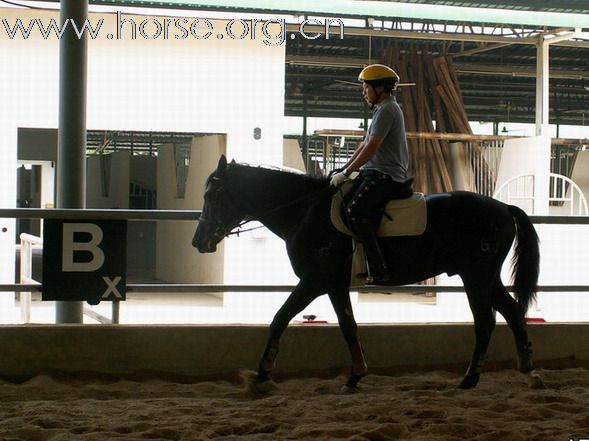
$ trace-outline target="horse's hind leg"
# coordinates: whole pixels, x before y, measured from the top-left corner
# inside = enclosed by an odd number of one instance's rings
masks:
[[[274,369],[279,348],[280,339],[284,331],[293,317],[300,312],[321,294],[321,291],[312,285],[301,280],[283,305],[275,315],[270,325],[270,334],[263,354],[259,363],[256,383],[263,383],[270,380],[270,373]]]
[[[525,316],[523,309],[508,292],[499,278],[497,278],[491,297],[492,305],[506,320],[514,336],[517,353],[518,367],[519,371],[529,376],[530,387],[542,387],[543,383],[540,377],[534,371],[532,360],[532,346],[528,339]]]
[[[462,381],[458,387],[462,389],[467,389],[475,387],[478,383],[483,366],[487,358],[487,350],[496,321],[494,312],[492,308],[489,293],[489,289],[477,284],[470,284],[465,281],[465,288],[471,310],[473,314],[474,320],[476,342],[475,346],[469,367]]]
[[[359,381],[366,375],[368,369],[362,348],[357,336],[357,324],[354,317],[349,292],[347,285],[331,290],[328,294],[337,316],[340,329],[348,346],[352,360],[352,367],[350,376],[343,388],[344,391],[349,392],[357,390]]]

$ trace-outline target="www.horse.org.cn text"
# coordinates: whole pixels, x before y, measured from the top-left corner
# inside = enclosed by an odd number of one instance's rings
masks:
[[[35,32],[46,40],[53,38],[61,39],[69,27],[79,39],[85,36],[96,40],[104,34],[108,40],[186,40],[190,39],[201,40],[220,40],[227,39],[234,40],[259,39],[268,46],[281,46],[288,39],[294,40],[298,38],[308,40],[337,38],[344,39],[344,24],[341,19],[329,18],[324,19],[310,18],[295,24],[288,24],[285,19],[245,19],[215,20],[204,18],[141,17],[125,15],[119,11],[116,14],[116,24],[107,31],[103,29],[106,19],[87,19],[82,23],[78,23],[71,18],[59,23],[56,19],[46,20],[38,17],[28,20],[17,19],[13,20],[2,19],[0,29],[0,38],[5,37],[12,39],[29,39]]]

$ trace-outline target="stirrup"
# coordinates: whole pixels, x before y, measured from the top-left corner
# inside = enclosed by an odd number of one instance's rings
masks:
[[[387,266],[385,265],[381,265],[377,266],[378,270],[374,275],[370,269],[371,267],[368,263],[367,265],[369,273],[366,279],[367,283],[375,285],[385,285],[390,283],[392,279],[392,276]]]
[[[385,273],[377,276],[368,276],[366,280],[366,283],[372,285],[388,285],[392,284],[392,277],[389,273]]]

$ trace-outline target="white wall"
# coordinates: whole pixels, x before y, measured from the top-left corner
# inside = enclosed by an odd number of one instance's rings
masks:
[[[132,127],[137,130],[168,130],[209,133],[227,133],[227,155],[239,161],[281,164],[282,158],[281,148],[284,93],[284,68],[285,52],[283,46],[274,47],[264,44],[261,38],[237,40],[226,38],[171,40],[109,40],[104,38],[90,43],[89,58],[89,104],[88,127],[123,128]],[[116,19],[111,15],[105,23],[105,32],[115,32]],[[254,127],[261,127],[262,135],[260,141],[253,138]],[[225,22],[215,22],[215,29],[225,29]],[[138,24],[144,17],[132,16]]]
[[[0,206],[13,209],[16,205],[16,172],[17,166],[16,162],[17,156],[17,133],[16,128],[10,126],[9,122],[3,118],[0,118],[0,174],[3,178],[3,190],[0,194]],[[14,283],[15,263],[15,244],[16,224],[14,219],[4,218],[0,218],[0,283]],[[0,307],[11,307],[14,303],[14,295],[9,292],[0,293]],[[4,81],[0,72],[0,88]],[[3,115],[7,110],[1,110]],[[3,109],[7,108],[3,105]]]
[[[88,114],[87,125],[88,129],[219,133],[226,134],[226,152],[230,159],[252,163],[282,164],[285,47],[265,45],[263,32],[258,32],[255,39],[247,37],[243,39],[218,38],[216,33],[209,39],[131,39],[129,31],[123,40],[108,39],[108,33],[116,34],[116,14],[91,14],[90,18],[95,24],[101,17],[105,20],[99,38],[89,41],[88,66]],[[5,35],[0,38],[0,95],[4,104],[0,116],[0,171],[4,179],[0,202],[3,207],[14,207],[16,199],[17,127],[56,128],[58,124],[58,40],[54,35],[46,40],[34,30],[26,40],[19,36],[12,40]],[[14,264],[14,219],[2,219],[0,227],[0,281],[8,283],[13,282]],[[2,8],[3,17],[11,24],[20,18],[25,24],[34,19],[42,19],[47,25],[52,18],[58,19],[58,12],[35,10]],[[278,239],[270,237],[263,245],[258,241],[254,246],[275,263],[283,261],[281,268],[288,268],[284,247],[277,256]],[[252,244],[246,238],[239,245],[226,247],[226,261],[239,263]],[[224,31],[226,22],[214,21],[215,32]],[[261,129],[261,139],[255,140],[252,133],[257,126]],[[145,17],[125,16],[140,23]],[[0,301],[7,297],[0,294]]]
[[[295,139],[284,139],[283,148],[283,166],[291,168],[304,172],[307,170],[306,169],[298,141]]]
[[[106,209],[125,209],[129,208],[130,156],[128,152],[115,152],[108,155],[95,155],[87,158],[87,175],[86,204],[87,208]],[[103,184],[108,189],[107,196],[103,196]]]
[[[510,179],[518,175],[525,174],[533,174],[535,177],[533,191],[535,198],[532,209],[532,204],[515,201],[509,202],[514,205],[518,205],[529,214],[542,215],[547,215],[549,210],[548,205],[550,164],[550,138],[546,137],[531,137],[529,138],[518,138],[505,140],[499,169],[497,179],[496,189],[499,189],[501,185]]]
[[[225,251],[222,243],[214,254],[200,254],[192,247],[191,242],[197,223],[185,221],[159,221],[156,227],[156,277],[161,280],[177,283],[223,283]],[[186,180],[186,190],[184,198],[177,197],[176,165],[173,144],[158,147],[157,178],[157,201],[158,209],[177,210],[189,210],[202,209],[205,184],[207,177],[215,168],[219,158],[226,151],[226,138],[222,134],[194,138],[192,143],[188,173]]]
[[[584,151],[582,152],[578,152],[577,158],[575,162],[571,178],[580,188],[589,203],[589,151]]]
[[[55,164],[51,161],[44,161],[20,160],[16,162],[18,166],[23,165],[39,165],[41,168],[41,184],[40,207],[43,208],[53,208],[55,201],[54,193],[55,191]],[[7,205],[1,205],[4,207]]]
[[[587,197],[589,197],[589,151],[583,151],[578,153],[573,170],[571,177],[574,182],[578,185]]]
[[[571,176],[571,180],[577,184],[584,195],[589,204],[589,151],[578,152]],[[554,215],[570,215],[571,211],[571,204],[567,202],[560,206],[551,207],[550,212]],[[574,203],[573,208],[575,216],[578,213],[579,206],[578,199],[578,193],[574,195]],[[572,186],[569,186],[566,197],[571,197]]]
[[[157,158],[150,156],[141,156],[135,155],[131,157],[130,168],[130,178],[131,182],[138,184],[147,189],[154,190],[156,189],[157,182],[157,177],[156,173],[157,167]]]

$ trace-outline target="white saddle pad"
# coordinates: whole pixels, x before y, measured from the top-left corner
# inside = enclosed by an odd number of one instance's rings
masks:
[[[377,235],[381,237],[394,236],[413,236],[420,235],[425,231],[427,224],[427,212],[424,194],[415,192],[410,198],[397,200],[391,200],[386,206],[385,211],[392,221],[387,216],[383,216],[381,223],[377,231]],[[351,189],[352,181],[347,181],[336,194],[332,198],[331,210],[330,214],[333,225],[340,231],[346,234],[353,236],[353,234],[341,217],[343,198],[346,193]]]

